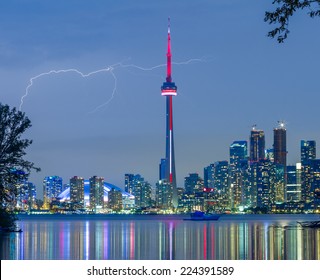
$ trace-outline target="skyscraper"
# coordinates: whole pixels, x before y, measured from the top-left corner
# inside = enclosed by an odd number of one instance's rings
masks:
[[[287,159],[286,140],[286,129],[283,122],[279,122],[279,126],[276,128],[274,128],[274,162],[277,163],[282,164],[284,167],[286,172]]]
[[[204,188],[202,177],[201,179],[197,173],[192,173],[187,177],[185,177],[184,181],[185,189],[185,193],[189,194],[193,194],[197,192],[203,192],[203,186]]]
[[[53,199],[58,197],[62,191],[63,189],[62,178],[58,176],[48,176],[44,178],[43,183],[43,191],[44,203],[46,204],[51,202],[52,200]]]
[[[116,190],[115,188],[111,188],[111,189],[108,194],[108,208],[112,209],[114,211],[121,211],[123,208],[123,199],[122,194],[120,190]]]
[[[104,207],[104,178],[95,176],[94,176],[89,179],[89,189],[90,187],[89,196],[89,200],[90,208],[96,212],[98,208],[99,209],[105,208]]]
[[[204,168],[204,187],[209,188],[214,188],[214,164],[210,164],[210,165]]]
[[[256,162],[265,158],[265,135],[263,130],[257,130],[255,125],[254,127],[253,125],[250,136],[250,161],[252,162]]]
[[[74,205],[77,208],[82,208],[85,206],[84,203],[84,179],[81,177],[75,176],[70,179],[70,200]]]
[[[316,141],[312,140],[301,140],[301,164],[304,165],[308,160],[312,159],[316,159]]]
[[[230,146],[230,154],[229,177],[230,197],[231,203],[231,207],[236,208],[242,204],[243,196],[242,180],[243,178],[243,168],[244,162],[247,162],[247,141],[234,141]]]
[[[173,110],[172,97],[177,95],[177,88],[175,84],[172,80],[171,71],[171,48],[170,25],[170,18],[169,20],[168,28],[167,47],[167,73],[166,80],[163,84],[161,88],[161,94],[166,97],[166,153],[165,162],[162,161],[161,165],[165,164],[165,180],[172,185],[172,203],[173,207],[178,207],[178,199],[176,181],[175,161],[174,152],[173,124]],[[164,178],[158,178],[161,180]]]
[[[243,159],[244,161],[247,157],[247,141],[234,141],[230,146],[230,166],[238,166]]]
[[[125,191],[131,194],[133,194],[133,190],[134,186],[133,181],[134,183],[134,174],[125,174]]]
[[[289,202],[294,201],[292,202],[297,202],[301,200],[301,163],[296,163],[298,164],[294,165],[287,166],[287,180],[286,193],[285,198],[286,196],[286,201]]]

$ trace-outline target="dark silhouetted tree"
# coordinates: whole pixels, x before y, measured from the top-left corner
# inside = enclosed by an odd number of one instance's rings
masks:
[[[0,207],[1,227],[13,228],[14,224],[14,218],[12,214],[10,214],[10,210],[15,202],[16,190],[16,186],[19,180],[21,180],[21,172],[16,171],[22,171],[27,177],[32,170],[40,171],[40,169],[35,167],[33,163],[24,159],[26,153],[26,149],[32,142],[32,140],[22,139],[22,135],[27,129],[31,127],[31,123],[24,113],[15,109],[16,108],[10,109],[9,105],[4,105],[0,103]]]
[[[289,24],[289,19],[299,10],[306,10],[308,15],[312,18],[320,16],[320,0],[274,0],[273,4],[277,6],[275,10],[271,12],[266,12],[264,21],[270,24],[275,24],[278,26],[269,32],[268,31],[268,36],[272,38],[276,37],[279,43],[283,43],[287,37],[290,31],[288,30]]]

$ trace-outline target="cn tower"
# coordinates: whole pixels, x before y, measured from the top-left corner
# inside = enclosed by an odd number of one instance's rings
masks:
[[[171,48],[170,25],[170,19],[168,19],[168,26],[167,49],[167,73],[166,80],[163,84],[161,88],[161,94],[166,97],[166,150],[164,179],[170,183],[173,191],[172,196],[172,205],[176,208],[178,205],[178,199],[176,181],[175,161],[174,152],[173,124],[173,108],[172,97],[177,95],[177,88],[175,84],[172,80],[171,71]]]

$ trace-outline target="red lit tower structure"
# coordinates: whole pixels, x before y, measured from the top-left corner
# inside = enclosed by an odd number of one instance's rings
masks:
[[[171,71],[171,48],[170,25],[170,18],[168,24],[168,31],[167,54],[167,73],[166,80],[163,84],[161,88],[161,94],[166,97],[166,152],[164,172],[164,179],[172,185],[172,191],[173,189],[172,198],[172,205],[177,208],[178,202],[176,180],[175,164],[174,149],[173,126],[173,110],[172,97],[177,95],[177,88],[175,84],[172,80]]]

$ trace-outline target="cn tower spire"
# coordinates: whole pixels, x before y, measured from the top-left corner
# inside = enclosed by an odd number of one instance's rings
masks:
[[[168,82],[172,82],[171,73],[171,45],[170,28],[170,18],[168,18],[168,30],[167,49],[167,74],[166,81]]]

